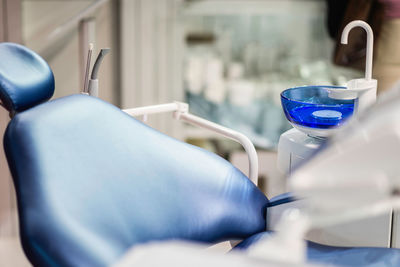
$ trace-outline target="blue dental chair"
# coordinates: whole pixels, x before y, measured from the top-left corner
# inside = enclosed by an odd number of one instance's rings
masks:
[[[52,72],[47,63],[36,54],[23,46],[3,42],[0,46],[0,99],[12,118],[4,135],[4,147],[16,190],[20,223],[21,240],[25,254],[34,266],[108,266],[114,263],[132,246],[156,240],[181,239],[209,243],[235,239],[245,239],[235,249],[246,249],[262,238],[267,238],[271,233],[266,231],[266,214],[271,206],[287,203],[291,198],[278,198],[270,201],[248,178],[228,162],[214,154],[164,135],[129,116],[116,107],[99,99],[84,95],[73,95],[49,101],[54,91],[54,80]],[[395,249],[369,248],[337,248],[310,243],[308,253],[309,260],[324,263],[333,263],[349,266],[400,266],[400,251]]]

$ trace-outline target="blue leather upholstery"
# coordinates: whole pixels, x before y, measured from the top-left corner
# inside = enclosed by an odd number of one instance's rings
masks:
[[[244,238],[265,229],[265,209],[269,201],[247,177],[225,160],[212,153],[179,141],[158,132],[127,115],[117,108],[96,98],[82,95],[74,95],[47,102],[17,114],[10,123],[4,137],[5,150],[16,188],[20,220],[21,239],[25,252],[32,263],[38,266],[106,266],[114,262],[131,246],[152,240],[183,239],[204,242],[214,242],[231,238]]]
[[[54,92],[54,79],[52,71],[48,65],[39,55],[25,47],[12,43],[0,43],[0,98],[4,106],[10,111],[14,112],[24,110],[44,101],[50,99]]]
[[[400,266],[400,249],[379,248],[363,247],[337,247],[322,245],[312,242],[308,242],[307,257],[310,262],[329,264],[340,266],[344,266],[383,267],[387,267]],[[239,243],[235,248],[235,250],[243,250],[247,249],[262,239],[269,237],[274,232],[263,232],[252,236]]]

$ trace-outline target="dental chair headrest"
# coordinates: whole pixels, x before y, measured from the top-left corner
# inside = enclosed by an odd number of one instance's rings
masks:
[[[0,99],[4,107],[12,113],[18,112],[34,106],[51,98],[54,92],[54,76],[48,64],[36,53],[20,45],[12,43],[0,43]]]

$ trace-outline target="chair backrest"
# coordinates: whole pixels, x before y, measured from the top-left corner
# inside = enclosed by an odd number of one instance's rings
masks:
[[[205,242],[212,242],[245,237],[265,229],[265,212],[268,200],[247,177],[225,160],[214,154],[169,137],[147,126],[127,115],[115,106],[95,98],[83,95],[72,95],[43,103],[16,114],[9,124],[4,137],[5,150],[17,193],[21,238],[25,253],[33,264],[39,266],[105,266],[114,263],[130,246],[156,240],[181,239]]]

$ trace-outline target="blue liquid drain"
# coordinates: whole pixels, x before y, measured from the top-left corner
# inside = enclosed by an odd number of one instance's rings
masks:
[[[341,112],[329,109],[324,109],[322,110],[318,110],[313,112],[312,115],[313,116],[318,119],[340,119],[342,118],[342,114]]]
[[[346,105],[348,106],[334,107],[329,107],[329,109],[326,107],[310,106],[301,106],[293,109],[289,111],[292,122],[300,125],[315,128],[329,128],[337,126],[341,124],[342,122],[353,114],[353,105]]]

